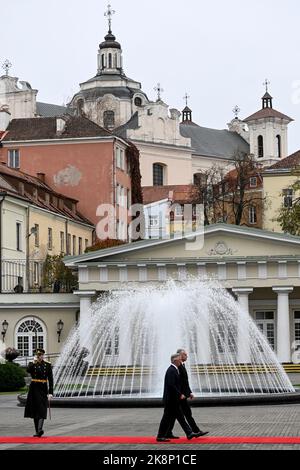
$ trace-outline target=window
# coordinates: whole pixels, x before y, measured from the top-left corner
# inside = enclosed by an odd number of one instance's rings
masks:
[[[78,239],[78,253],[79,255],[82,254],[82,239],[80,236]]]
[[[251,177],[250,180],[250,187],[252,188],[257,187],[257,177]]]
[[[134,101],[135,106],[140,107],[142,106],[142,99],[140,97],[136,97]]]
[[[21,251],[22,250],[21,243],[21,224],[22,223],[18,222],[16,224],[16,247],[17,251]]]
[[[102,68],[103,70],[105,66],[105,60],[104,59],[105,57],[103,53],[101,56],[101,60]]]
[[[19,150],[9,150],[8,153],[8,166],[12,168],[20,168],[20,161]]]
[[[294,338],[296,343],[295,346],[300,346],[300,311],[295,311],[294,314]]]
[[[110,52],[108,55],[108,67],[111,68],[112,68],[112,55]]]
[[[89,244],[89,243],[88,239],[85,239],[85,249],[87,249]]]
[[[115,115],[114,111],[104,111],[103,118],[103,124],[105,128],[110,128],[115,126]]]
[[[256,224],[257,222],[257,214],[256,207],[254,206],[250,206],[249,209],[249,223],[252,224]]]
[[[34,225],[35,231],[34,230],[35,243],[35,247],[39,247],[39,225],[37,224]]]
[[[160,164],[156,163],[154,164],[153,165],[153,185],[156,186],[162,186],[164,183],[164,166]]]
[[[281,149],[281,137],[282,136],[278,135],[276,137],[277,150],[276,148],[277,152],[277,157],[280,158],[281,158],[282,154]]]
[[[125,170],[125,157],[124,150],[122,149],[120,149],[120,168],[123,170]]]
[[[261,136],[258,136],[258,158],[263,158],[264,156],[264,147],[263,136],[259,135]]]
[[[71,255],[71,234],[68,234],[67,237],[67,254],[70,255]]]
[[[256,324],[260,331],[264,334],[268,341],[272,349],[275,350],[275,329],[274,312],[272,311],[257,311],[255,314],[255,320]]]
[[[121,166],[120,153],[121,149],[118,147],[116,147],[116,164],[117,168],[120,168]]]
[[[38,262],[34,262],[33,267],[33,275],[34,283],[35,285],[39,285],[40,283],[40,279],[39,272],[40,274],[39,268],[39,264]]]
[[[38,320],[33,317],[28,317],[22,320],[16,330],[16,337],[17,349],[20,350],[22,357],[32,357],[36,348],[40,348],[44,349],[46,347],[45,343],[46,337],[45,329],[39,320]]]
[[[157,215],[150,215],[149,218],[149,226],[152,227],[157,227],[159,224],[159,216]]]
[[[293,189],[284,189],[283,192],[284,199],[283,204],[285,208],[292,208],[293,206]]]
[[[60,249],[61,253],[64,253],[65,251],[65,236],[64,232],[60,232]]]
[[[72,238],[73,238],[73,251],[72,249],[73,255],[76,255],[76,237],[74,234]]]
[[[52,250],[53,246],[53,233],[52,228],[48,228],[48,250]]]

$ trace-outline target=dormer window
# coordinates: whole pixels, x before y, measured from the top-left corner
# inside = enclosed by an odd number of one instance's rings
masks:
[[[103,116],[103,124],[105,128],[113,128],[115,125],[115,115],[114,111],[104,111]]]
[[[140,107],[142,106],[142,99],[140,97],[136,97],[134,100],[134,102],[135,106]]]

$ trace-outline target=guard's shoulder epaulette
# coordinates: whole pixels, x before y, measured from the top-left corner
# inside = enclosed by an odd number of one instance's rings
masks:
[[[43,361],[47,364],[50,364],[51,366],[51,362],[47,361]]]

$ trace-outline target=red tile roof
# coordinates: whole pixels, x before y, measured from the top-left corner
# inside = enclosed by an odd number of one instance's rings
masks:
[[[192,194],[193,185],[172,185],[168,186],[148,186],[142,188],[143,192],[143,198],[144,204],[148,204],[169,198],[174,202],[182,203],[186,203],[190,202],[192,198],[191,194]]]
[[[67,115],[59,117],[33,118],[13,119],[10,123],[7,129],[7,135],[4,136],[2,142],[29,140],[59,139],[70,138],[99,137],[112,136],[113,134],[109,131],[99,126],[85,117],[79,117]],[[65,125],[62,132],[57,132],[57,119],[61,119],[65,121]]]
[[[300,166],[300,150],[298,150],[298,151],[283,159],[279,161],[275,164],[269,167],[268,169],[293,169],[299,166]]]
[[[93,225],[93,223],[83,216],[77,209],[71,210],[68,206],[76,205],[78,201],[55,191],[48,185],[40,180],[40,179],[27,174],[19,170],[11,168],[0,162],[0,190],[6,193],[26,200],[34,205],[71,219],[77,222]],[[60,206],[53,203],[50,196],[49,201],[45,198],[41,196],[47,194],[51,196],[64,201],[64,204]],[[30,193],[25,185],[29,185],[32,188],[37,189],[38,193],[37,197]],[[24,185],[24,192],[21,191],[17,183],[22,182]]]
[[[293,119],[286,115],[285,115],[278,111],[272,108],[264,108],[253,114],[245,119],[244,118],[244,122],[247,122],[264,118],[272,118],[270,117],[277,118],[288,120],[289,122],[293,121]]]

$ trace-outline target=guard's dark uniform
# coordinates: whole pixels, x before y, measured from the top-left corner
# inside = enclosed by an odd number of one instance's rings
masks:
[[[27,397],[24,416],[26,418],[30,418],[34,419],[37,434],[42,431],[43,422],[47,417],[48,399],[47,395],[49,394],[53,395],[53,376],[51,363],[44,361],[40,362],[36,361],[29,363],[27,370],[30,374],[32,378]],[[49,389],[47,384],[47,383],[49,383]]]

